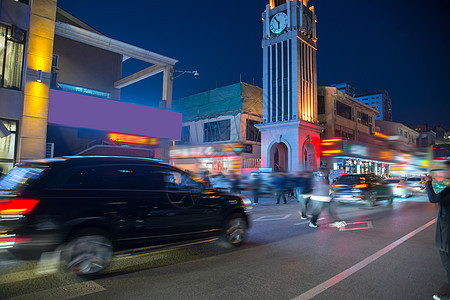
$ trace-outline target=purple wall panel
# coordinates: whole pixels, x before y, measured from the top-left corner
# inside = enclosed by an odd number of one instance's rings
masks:
[[[50,97],[48,123],[73,127],[86,128],[107,131],[139,135],[176,140],[180,140],[181,134],[182,114],[175,112],[128,103],[67,92],[51,89]]]

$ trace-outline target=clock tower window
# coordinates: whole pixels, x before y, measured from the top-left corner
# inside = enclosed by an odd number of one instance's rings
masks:
[[[286,0],[271,0],[271,5],[272,3],[271,7],[273,8],[281,5],[286,3],[288,1]]]

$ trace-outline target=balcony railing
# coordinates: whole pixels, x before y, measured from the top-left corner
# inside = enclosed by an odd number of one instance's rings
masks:
[[[243,162],[243,168],[252,168],[250,169],[260,168],[261,166],[261,159],[259,158],[252,158],[248,159],[244,159]]]

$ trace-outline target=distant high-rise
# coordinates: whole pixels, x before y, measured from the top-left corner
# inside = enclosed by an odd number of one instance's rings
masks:
[[[354,87],[347,83],[335,83],[337,84],[333,84],[329,85],[332,87],[336,87],[336,89],[350,96],[355,96],[356,89]]]
[[[355,98],[364,103],[370,106],[376,108],[380,113],[374,118],[377,120],[392,121],[392,102],[387,91],[385,90],[378,90],[380,91],[368,92],[364,92],[356,95]]]

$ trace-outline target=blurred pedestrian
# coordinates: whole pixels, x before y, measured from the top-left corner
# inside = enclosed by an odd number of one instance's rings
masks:
[[[261,191],[261,180],[258,174],[255,175],[251,183],[251,188],[254,199],[254,205],[258,205],[259,203],[259,195]]]
[[[231,193],[238,194],[242,193],[241,192],[240,189],[240,185],[241,183],[239,174],[235,173],[232,174],[231,187]]]
[[[275,186],[277,193],[277,200],[276,204],[280,204],[281,197],[282,199],[283,197],[284,204],[287,204],[286,195],[285,197],[286,185],[286,180],[284,175],[280,173],[278,173],[275,178]]]
[[[330,189],[328,177],[325,171],[321,171],[316,177],[313,182],[311,200],[314,200],[315,204],[315,207],[312,213],[312,217],[309,223],[309,227],[316,228],[320,226],[317,223],[319,217],[322,211],[326,208],[328,209],[328,215],[335,220],[328,225],[334,227],[344,227],[347,223],[344,221],[339,221],[339,220],[332,210],[330,203],[332,199],[330,195]]]
[[[448,285],[445,292],[433,295],[433,299],[437,300],[442,299],[450,300],[450,293],[449,289],[450,283],[450,253],[449,249],[450,235],[450,183],[440,193],[435,193],[432,184],[432,177],[428,176],[426,179],[426,188],[429,201],[433,203],[439,203],[439,211],[437,219],[437,225],[435,239],[435,248],[439,250],[442,263],[446,271],[447,275]],[[445,162],[446,169],[445,167],[444,177],[446,180],[450,180],[450,160]]]
[[[212,184],[209,176],[209,172],[210,171],[206,170],[202,172],[202,178],[201,178],[203,182],[207,187],[211,188],[212,186]]]
[[[307,219],[306,210],[307,210],[307,206],[310,201],[310,195],[312,191],[312,174],[309,172],[299,172],[296,177],[295,186],[297,198],[297,202],[301,204],[302,209],[301,214],[301,219]]]

